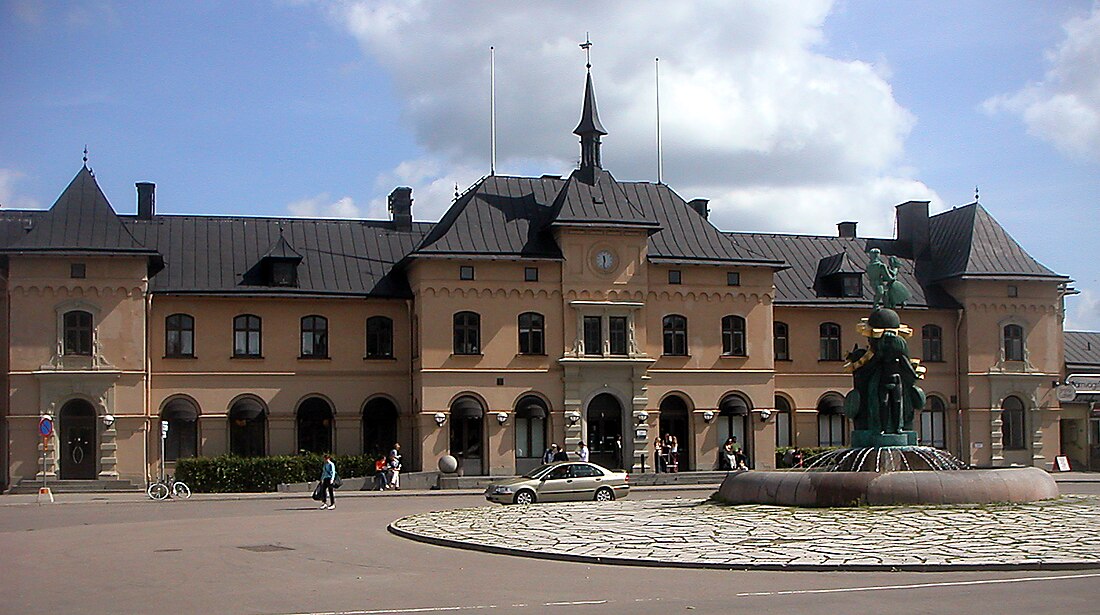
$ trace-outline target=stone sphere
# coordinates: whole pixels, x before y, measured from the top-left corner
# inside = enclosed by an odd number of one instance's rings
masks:
[[[895,329],[900,327],[900,317],[895,311],[887,308],[881,308],[873,311],[868,318],[868,326],[875,329]]]
[[[446,474],[451,474],[456,472],[458,468],[458,462],[456,458],[450,455],[443,455],[438,462],[438,467],[440,471]]]

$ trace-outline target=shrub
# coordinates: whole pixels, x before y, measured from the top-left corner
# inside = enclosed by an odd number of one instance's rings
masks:
[[[279,483],[293,483],[313,481],[319,478],[323,461],[322,454],[310,454],[258,457],[245,457],[229,456],[188,458],[179,460],[176,465],[176,478],[186,483],[195,492],[218,493],[275,491]],[[341,478],[370,476],[375,473],[374,463],[378,455],[337,455],[333,458]]]
[[[795,465],[786,453],[790,452],[792,455],[797,452],[802,452],[802,467],[810,464],[813,458],[823,453],[837,450],[844,447],[776,447],[776,468],[791,468]]]

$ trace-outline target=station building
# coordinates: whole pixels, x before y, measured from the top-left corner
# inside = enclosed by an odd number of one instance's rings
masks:
[[[167,464],[188,456],[293,454],[299,451],[373,452],[401,442],[409,469],[433,470],[441,455],[454,454],[466,475],[507,475],[533,468],[551,442],[573,451],[586,440],[594,462],[635,471],[652,471],[654,438],[676,435],[681,471],[713,469],[725,439],[735,436],[754,468],[774,468],[777,448],[844,445],[849,434],[841,403],[852,382],[842,368],[846,353],[863,340],[855,328],[872,306],[872,292],[863,276],[871,247],[898,259],[899,277],[914,293],[900,316],[914,331],[909,350],[925,364],[928,404],[916,419],[922,443],[947,449],[976,466],[1051,466],[1063,449],[1088,446],[1088,425],[1062,431],[1063,410],[1054,390],[1064,375],[1063,301],[1070,280],[1035,261],[977,201],[933,216],[920,200],[896,205],[896,238],[860,238],[855,222],[841,222],[834,237],[718,230],[708,219],[707,200],[686,200],[665,184],[619,180],[601,165],[602,127],[589,74],[579,123],[580,163],[568,176],[486,176],[458,195],[439,222],[414,222],[412,189],[398,186],[389,196],[389,220],[344,220],[163,214],[156,212],[154,184],[138,182],[136,214],[117,213],[85,164],[48,211],[0,211],[0,352],[5,356],[0,405],[5,486],[41,479],[143,484],[159,467],[162,420],[170,426],[164,444]],[[56,419],[57,435],[43,451],[37,421],[46,413]]]

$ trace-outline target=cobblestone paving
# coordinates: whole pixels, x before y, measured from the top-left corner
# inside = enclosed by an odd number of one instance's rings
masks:
[[[537,557],[616,564],[737,569],[920,570],[1017,568],[1022,569],[1100,568],[1100,497],[1064,496],[1058,500],[1028,504],[939,507],[871,507],[844,509],[805,509],[760,505],[722,506],[699,500],[624,500],[608,503],[537,504],[530,506],[494,506],[433,512],[399,519],[389,526],[395,534],[436,544]]]

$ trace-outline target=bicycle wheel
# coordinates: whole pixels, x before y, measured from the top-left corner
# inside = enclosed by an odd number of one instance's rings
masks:
[[[172,496],[176,498],[188,499],[191,495],[191,491],[185,483],[179,481],[175,481],[172,486]]]
[[[156,500],[163,500],[168,496],[169,492],[168,486],[161,482],[155,482],[150,485],[147,490],[147,493],[150,498]]]

